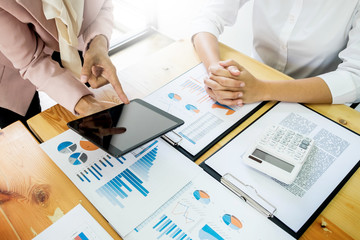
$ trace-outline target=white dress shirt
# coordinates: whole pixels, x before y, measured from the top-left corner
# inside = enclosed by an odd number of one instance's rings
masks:
[[[253,26],[253,57],[258,60],[294,78],[302,78],[318,76],[324,80],[330,89],[334,103],[360,102],[360,0],[254,0],[253,14],[252,18]],[[239,9],[249,0],[211,0],[194,21],[192,30],[194,34],[201,32],[208,32],[218,37],[223,31],[225,26],[234,25]],[[240,28],[237,34],[241,34]]]

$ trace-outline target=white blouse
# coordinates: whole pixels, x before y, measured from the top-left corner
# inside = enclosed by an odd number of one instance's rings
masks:
[[[360,0],[254,0],[253,14],[252,18],[253,26],[253,57],[258,60],[294,78],[301,78],[319,76],[326,82],[332,94],[333,103],[360,102]],[[234,25],[238,11],[248,0],[210,0],[193,23],[193,34],[200,32],[208,32],[218,37],[223,31],[225,26]],[[242,33],[240,28],[238,34]]]

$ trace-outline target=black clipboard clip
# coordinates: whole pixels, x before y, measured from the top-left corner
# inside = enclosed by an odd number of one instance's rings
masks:
[[[266,216],[267,218],[271,218],[273,217],[275,212],[276,212],[276,207],[260,195],[258,193],[256,189],[250,185],[248,185],[239,180],[231,174],[229,173],[228,173],[223,176],[222,176],[220,180],[223,185],[224,185],[230,190],[235,193],[235,194],[262,214]],[[252,194],[249,193],[249,191],[245,191],[244,189],[251,190]]]

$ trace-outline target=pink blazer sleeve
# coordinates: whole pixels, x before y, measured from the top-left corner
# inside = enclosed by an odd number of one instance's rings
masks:
[[[54,62],[49,55],[44,52],[45,44],[31,28],[31,27],[23,23],[2,9],[0,9],[0,50],[11,62],[16,69],[18,69],[23,79],[28,79],[31,83],[35,85],[37,89],[45,92],[57,102],[75,114],[74,107],[80,98],[91,93],[83,84],[71,75],[70,71],[67,70],[60,67],[58,63]]]
[[[113,6],[111,0],[107,0],[103,1],[95,0],[93,2],[88,0],[87,3],[85,0],[84,14],[83,29],[82,36],[83,34],[84,47],[83,52],[85,53],[87,49],[86,49],[90,41],[97,35],[103,35],[107,38],[108,42],[108,48],[109,46],[109,41],[112,33],[113,25]],[[100,6],[96,5],[100,4]],[[96,16],[95,18],[92,16]]]

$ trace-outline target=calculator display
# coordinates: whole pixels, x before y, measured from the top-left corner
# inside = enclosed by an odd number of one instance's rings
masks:
[[[306,160],[314,144],[314,139],[311,138],[284,126],[273,124],[275,125],[268,126],[249,147],[243,158],[244,163],[286,184],[290,184],[295,180]]]
[[[248,157],[258,162],[261,160],[269,163],[286,171],[290,173],[294,168],[294,165],[292,165],[284,161],[265,152],[256,148],[253,153]]]

